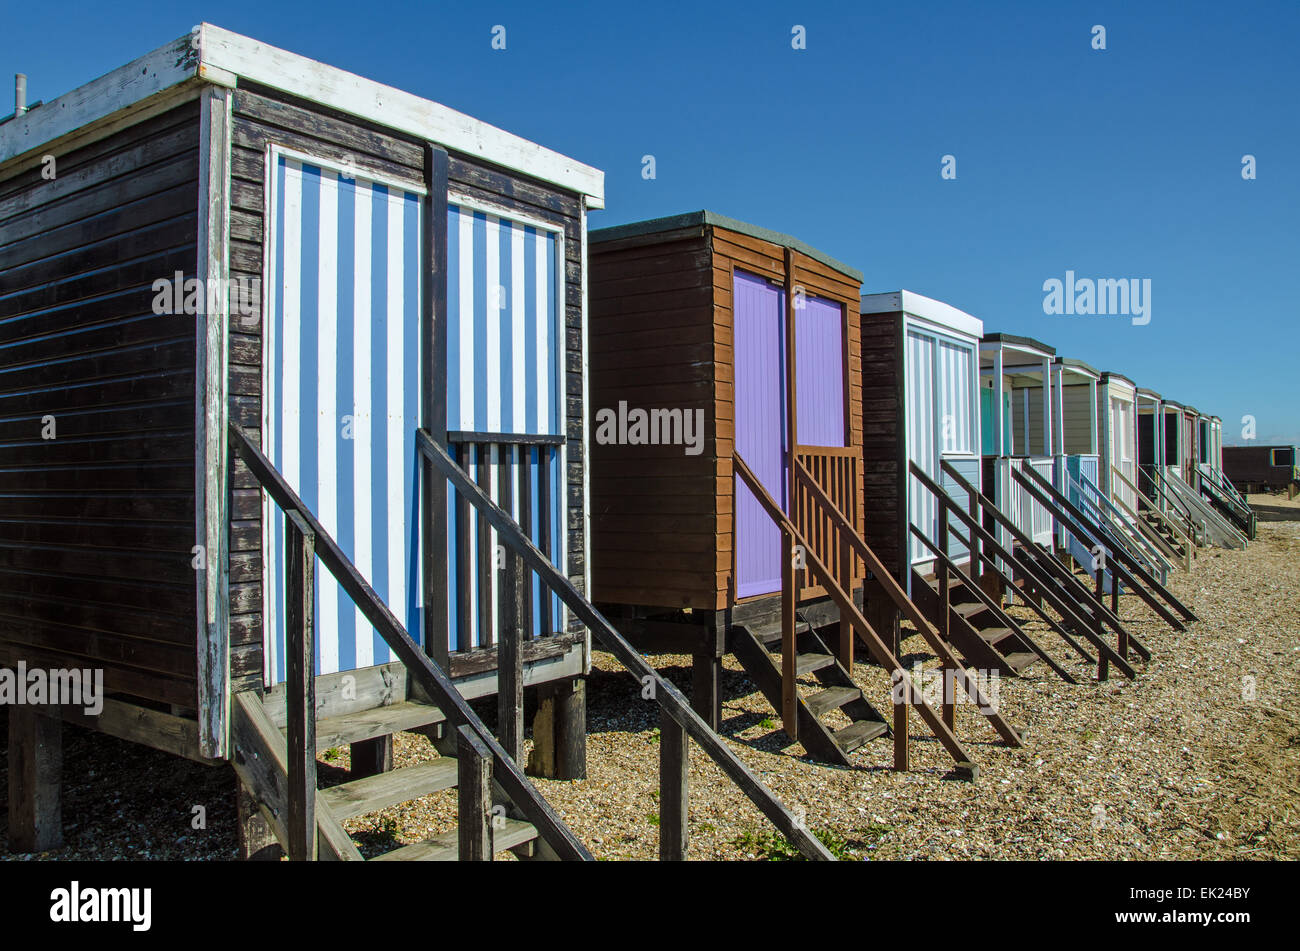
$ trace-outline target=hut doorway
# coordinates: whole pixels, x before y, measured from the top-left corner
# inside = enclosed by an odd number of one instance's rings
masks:
[[[788,511],[788,477],[785,290],[760,277],[735,270],[734,276],[735,446],[775,501]],[[736,476],[736,554],[737,597],[742,598],[778,592],[781,584],[781,532],[741,480]]]

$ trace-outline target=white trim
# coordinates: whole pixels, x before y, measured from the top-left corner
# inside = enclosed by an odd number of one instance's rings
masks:
[[[564,232],[562,226],[536,218],[499,204],[469,195],[465,193],[449,189],[447,196],[447,202],[460,208],[484,213],[559,235],[563,237]]]
[[[229,300],[226,291],[229,276],[230,160],[230,90],[212,87],[204,91],[201,105],[198,198],[197,276],[203,289],[215,281],[223,291],[215,301],[204,291],[201,324],[196,335],[195,527],[198,544],[203,546],[203,569],[196,575],[197,645],[197,708],[200,752],[211,758],[226,758],[228,751],[230,684],[229,636],[227,463],[228,367]],[[209,311],[208,302],[216,303],[216,311]]]
[[[936,325],[940,328],[965,334],[978,340],[983,334],[983,321],[943,302],[906,290],[894,292],[861,295],[860,304],[860,314],[871,314],[900,312]]]
[[[604,172],[440,104],[205,23],[193,32],[0,127],[0,165],[127,109],[131,109],[174,86],[196,78],[229,87],[244,79],[443,146],[450,150],[472,156],[586,197],[588,207],[604,208]]]
[[[348,166],[341,162],[281,145],[273,142],[270,146],[273,156],[279,156],[317,166],[325,170],[332,171],[349,180],[360,179],[390,188],[399,188],[423,197],[427,195],[427,188],[416,179],[406,179],[377,172],[355,166]]]

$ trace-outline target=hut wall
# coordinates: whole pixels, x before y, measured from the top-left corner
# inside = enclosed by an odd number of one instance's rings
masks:
[[[902,313],[861,315],[861,351],[865,519],[864,538],[900,583],[906,583],[907,518],[906,489],[909,477],[905,463],[904,427],[905,385]]]
[[[196,574],[192,566],[194,539],[196,318],[155,313],[155,279],[194,278],[197,264],[199,145],[199,103],[192,101],[56,158],[56,178],[44,179],[42,164],[0,182],[0,434],[6,459],[0,478],[0,664],[103,668],[105,690],[191,708],[196,704]]]
[[[617,444],[592,438],[592,587],[594,600],[604,603],[711,610],[717,607],[718,576],[731,570],[730,534],[721,534],[717,507],[722,481],[731,486],[730,409],[716,414],[715,373],[730,376],[730,325],[715,319],[712,253],[705,230],[695,229],[590,245],[589,307],[591,363],[590,400],[592,414],[627,403],[628,409],[702,409],[705,429],[702,453],[688,456],[682,446]],[[728,439],[725,457],[719,450],[719,435]]]
[[[1090,387],[1086,384],[1063,385],[1061,398],[1063,418],[1064,447],[1053,447],[1056,454],[1090,454],[1093,450],[1093,409],[1090,399]]]

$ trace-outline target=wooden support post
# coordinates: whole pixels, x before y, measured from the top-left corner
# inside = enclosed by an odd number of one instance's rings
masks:
[[[393,770],[393,736],[387,735],[350,744],[350,775],[355,778],[360,778],[379,774]]]
[[[23,704],[10,706],[8,710],[8,790],[9,846],[11,851],[24,853],[41,852],[61,848],[63,844],[61,806],[62,759],[62,719],[55,708],[41,708]]]
[[[530,774],[542,777],[569,780],[586,779],[586,721],[585,678],[567,678],[538,687],[538,709],[533,722],[533,746],[529,757],[527,770]]]
[[[290,859],[297,861],[315,860],[317,856],[315,802],[317,789],[315,707],[315,620],[314,615],[315,535],[297,511],[285,513],[286,529],[286,632],[288,783],[289,803],[287,829]]]
[[[458,801],[458,859],[462,861],[492,861],[494,856],[492,761],[490,751],[477,734],[467,726],[460,726],[457,733]]]
[[[713,644],[712,636],[708,645],[698,647],[693,651],[692,670],[692,706],[696,712],[716,733],[721,727],[721,658]]]
[[[796,596],[795,591],[795,542],[793,534],[783,525],[782,529],[783,551],[781,599],[782,643],[782,707],[783,729],[792,741],[798,741],[797,692]]]
[[[507,617],[501,619],[501,635],[498,647],[498,734],[501,745],[517,763],[521,758],[524,734],[523,723],[523,682],[522,643],[525,635],[522,629],[523,602],[527,592],[527,570],[521,556],[512,551],[507,553],[504,586],[510,609]]]
[[[279,861],[284,854],[283,850],[275,836],[273,828],[261,811],[256,800],[241,781],[237,779],[235,793],[238,830],[238,855],[241,860],[262,861]]]
[[[851,676],[854,664],[854,633],[851,620],[841,611],[839,625],[839,659]],[[837,528],[833,534],[838,540],[840,558],[839,565],[840,583],[843,590],[851,596],[853,595],[853,571],[856,558],[847,540],[839,539],[839,532]]]
[[[935,566],[939,581],[941,635],[946,643],[951,640],[951,608],[950,573],[946,565],[936,559]],[[952,683],[952,669],[945,664],[941,667],[943,695],[941,699],[941,712],[944,723],[951,729],[955,726],[955,704],[950,687]],[[942,499],[938,502],[938,549],[946,556],[949,552],[949,511]]]
[[[688,847],[689,779],[689,740],[685,731],[671,716],[666,709],[661,707],[660,726],[660,859],[664,861],[679,861],[685,859]]]
[[[908,704],[909,686],[906,680],[908,673],[900,668],[895,673],[895,677],[900,678],[893,689],[894,714],[893,718],[894,760],[894,769],[898,771],[907,771],[909,767]]]

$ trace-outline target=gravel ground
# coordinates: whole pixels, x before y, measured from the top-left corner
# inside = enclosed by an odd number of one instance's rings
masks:
[[[823,767],[786,742],[777,717],[730,657],[724,673],[724,734],[743,760],[843,858],[1170,859],[1300,859],[1300,718],[1288,705],[1300,688],[1300,502],[1270,495],[1251,499],[1296,521],[1261,521],[1258,538],[1246,552],[1202,550],[1190,575],[1175,571],[1170,586],[1202,619],[1184,632],[1174,632],[1132,595],[1121,597],[1121,616],[1154,653],[1134,683],[1117,676],[1102,684],[1044,626],[1034,621],[1028,629],[1081,680],[1069,686],[1038,665],[1024,677],[1000,682],[1002,715],[1031,732],[1024,749],[1006,749],[971,707],[958,707],[958,734],[981,768],[975,784],[947,778],[951,762],[913,716],[912,771],[893,773],[890,742],[882,737],[855,753],[853,769]],[[56,858],[227,858],[235,855],[233,781],[229,768],[206,768],[70,727],[65,740],[68,784],[64,807],[67,845]],[[544,794],[599,859],[645,859],[657,856],[657,713],[609,656],[597,651],[589,687],[588,779],[580,782],[538,781]],[[789,850],[755,809],[698,750],[690,767],[692,858],[780,858]],[[363,852],[371,853],[455,827],[454,790],[347,823]],[[854,676],[877,708],[887,708],[889,683],[880,669],[858,664]],[[438,755],[425,738],[401,733],[394,753],[399,767]],[[689,657],[655,656],[651,660],[683,690],[690,688]],[[322,775],[327,783],[346,779],[347,750],[322,755]],[[904,644],[909,660],[932,661],[915,636]],[[194,806],[205,807],[206,829],[194,830]]]

